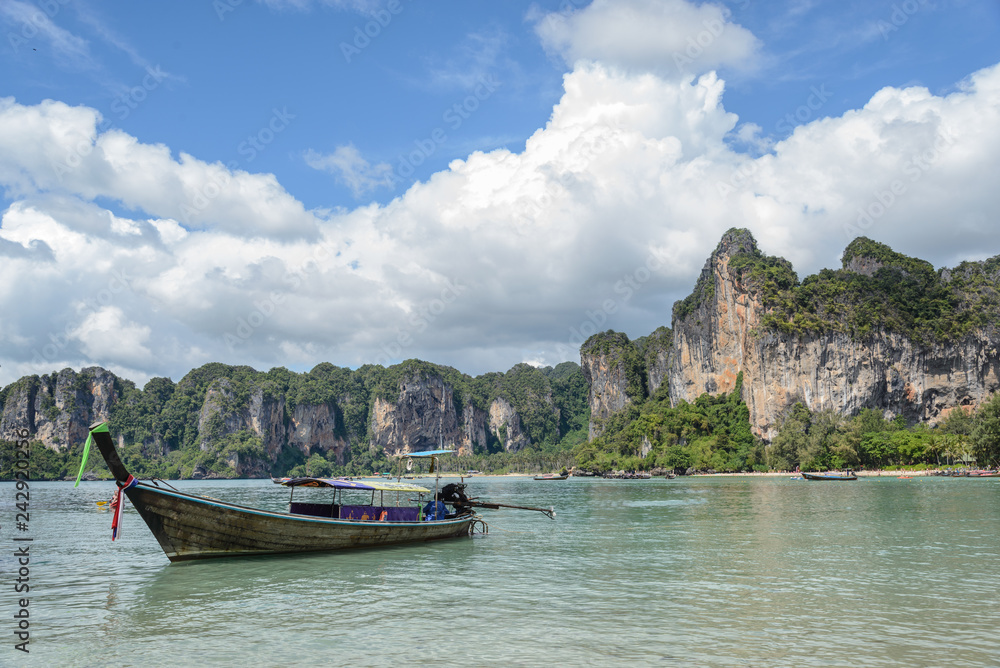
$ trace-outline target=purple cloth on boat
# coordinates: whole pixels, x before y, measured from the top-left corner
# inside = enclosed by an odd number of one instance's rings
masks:
[[[415,507],[386,507],[387,515],[386,521],[395,522],[414,522],[418,521],[419,514],[419,509]]]
[[[343,519],[366,520],[371,521],[378,520],[381,510],[379,507],[363,505],[342,505],[340,516]]]
[[[414,522],[418,520],[418,509],[414,507],[383,507],[355,505],[351,506],[345,505],[341,507],[340,517],[344,519],[365,520],[369,521]],[[384,512],[386,516],[384,520],[380,519]]]

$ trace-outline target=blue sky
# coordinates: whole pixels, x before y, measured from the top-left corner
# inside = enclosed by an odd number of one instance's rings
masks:
[[[321,361],[352,367],[418,357],[478,374],[526,361],[542,365],[578,358],[579,340],[594,329],[615,328],[636,337],[669,323],[671,303],[686,296],[722,232],[733,225],[751,228],[765,252],[789,257],[801,276],[836,264],[849,239],[861,233],[942,266],[998,254],[996,187],[1000,3],[983,1],[697,3],[649,0],[478,3],[290,0],[151,3],[4,0],[0,5],[0,241],[1,271],[0,382],[63,368],[102,365],[141,383],[155,375],[178,377],[209,360],[307,370]]]

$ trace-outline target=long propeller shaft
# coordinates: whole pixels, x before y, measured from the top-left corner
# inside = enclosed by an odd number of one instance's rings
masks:
[[[544,508],[505,504],[496,503],[473,500],[469,500],[463,504],[466,505],[496,510],[501,508],[520,509],[541,512],[551,519],[555,520],[555,513],[554,508]]]

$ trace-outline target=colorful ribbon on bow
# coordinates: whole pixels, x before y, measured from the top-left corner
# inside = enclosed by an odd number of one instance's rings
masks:
[[[93,433],[98,432],[110,432],[107,423],[103,423],[88,433],[88,435],[83,450],[80,468],[74,486],[74,488],[78,486],[85,469],[89,454],[90,447],[93,441]]]
[[[130,474],[124,483],[118,483],[118,488],[112,503],[112,541],[116,540],[120,529],[124,500],[123,491],[137,485],[139,481]]]

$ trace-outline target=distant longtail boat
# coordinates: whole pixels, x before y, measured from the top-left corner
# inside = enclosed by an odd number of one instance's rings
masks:
[[[857,476],[851,471],[841,474],[820,474],[801,472],[801,476],[806,480],[821,481],[828,480],[833,481],[837,480],[844,481],[857,480]]]

